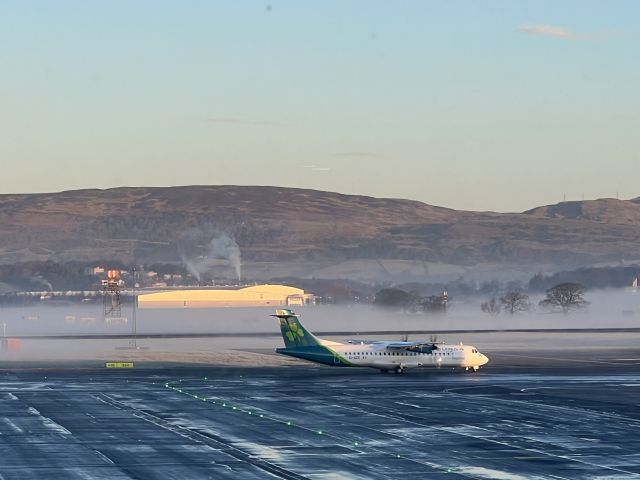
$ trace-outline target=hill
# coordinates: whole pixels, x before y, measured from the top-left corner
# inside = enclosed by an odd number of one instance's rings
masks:
[[[640,224],[640,198],[629,200],[621,200],[609,198],[586,201],[572,201],[564,202],[554,205],[540,207],[530,210],[524,213],[537,217],[541,217],[563,219],[573,219],[593,221],[597,222],[615,224]]]
[[[0,264],[37,260],[78,261],[119,260],[125,262],[187,262],[222,272],[236,246],[247,276],[255,278],[284,276],[367,278],[408,278],[458,274],[489,268],[502,273],[516,268],[528,273],[549,266],[566,268],[640,257],[638,242],[640,235],[640,203],[638,199],[626,201],[607,199],[579,202],[569,202],[538,208],[519,214],[457,211],[408,200],[379,198],[291,188],[238,186],[188,186],[160,188],[119,188],[104,190],[82,190],[45,194],[0,195]]]

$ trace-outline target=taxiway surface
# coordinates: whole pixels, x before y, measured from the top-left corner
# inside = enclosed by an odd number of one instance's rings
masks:
[[[535,479],[640,479],[640,349],[592,352],[492,352],[492,363],[476,374],[438,370],[413,371],[403,375],[383,374],[367,369],[327,368],[311,366],[247,368],[225,367],[135,368],[127,371],[92,368],[20,368],[14,365],[0,373],[0,479],[255,479],[260,478],[309,479],[468,478],[510,480]]]

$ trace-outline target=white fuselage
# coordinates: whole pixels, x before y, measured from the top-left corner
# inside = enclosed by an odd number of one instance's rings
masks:
[[[327,346],[354,366],[375,368],[391,370],[399,368],[434,367],[457,367],[477,369],[488,362],[488,358],[471,345],[452,345],[440,344],[430,352],[416,352],[408,350],[395,348],[387,348],[384,342],[371,344],[361,343],[353,343],[343,344],[331,342]]]

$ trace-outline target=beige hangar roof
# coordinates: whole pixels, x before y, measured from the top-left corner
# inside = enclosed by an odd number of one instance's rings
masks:
[[[143,308],[182,307],[236,306],[286,305],[288,297],[294,295],[304,295],[304,290],[294,287],[282,285],[265,284],[236,289],[215,289],[177,290],[139,295],[138,300],[139,306]]]

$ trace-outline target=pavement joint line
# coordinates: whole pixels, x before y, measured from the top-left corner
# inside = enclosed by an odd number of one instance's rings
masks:
[[[456,471],[456,467],[446,467],[441,465],[426,461],[404,456],[397,453],[393,453],[374,447],[371,445],[366,445],[366,448],[383,456],[390,456],[397,459],[402,459],[427,466],[437,471],[441,471],[447,473],[456,473],[457,475],[469,478],[476,478]],[[347,442],[352,442],[348,445],[342,445],[348,448],[359,447],[363,447],[362,442],[355,440],[350,440],[340,436],[322,431],[322,434],[328,437]],[[287,421],[286,426],[295,426],[308,432],[313,433],[317,433],[318,431],[311,428],[300,425]],[[192,397],[194,396],[188,392],[180,390],[177,390],[173,387],[168,387],[179,393]],[[265,416],[266,420],[271,420],[278,423],[285,423],[284,421],[271,417]]]
[[[127,405],[114,399],[109,395],[102,393],[106,403],[112,406],[120,405],[119,409],[124,410],[137,417],[147,421],[197,443],[217,446],[219,450],[245,463],[250,464],[273,475],[286,480],[310,480],[309,478],[290,471],[271,462],[256,457],[240,449],[221,440],[210,434],[206,434],[187,427],[179,426],[150,413]]]
[[[393,413],[379,414],[381,417],[391,418],[442,432],[466,437],[497,444],[531,453],[536,453],[550,457],[563,459],[587,465],[630,475],[640,478],[640,474],[619,468],[589,462],[573,457],[566,455],[558,455],[534,448],[526,448],[521,446],[508,444],[508,443],[486,437],[479,437],[462,432],[445,429],[424,423],[417,422],[409,419],[407,415],[402,415],[394,414],[392,410],[386,407],[375,406],[367,402],[360,402],[383,411],[390,411]],[[355,409],[353,407],[345,407]],[[372,411],[367,412],[372,413]]]
[[[610,362],[594,360],[569,359],[565,358],[546,357],[536,356],[530,356],[514,354],[496,353],[491,354],[497,356],[501,356],[521,358],[528,359],[553,360],[561,362],[589,363],[601,364],[618,366],[621,364],[614,362]]]
[[[490,398],[494,401],[506,403],[515,403],[527,405],[533,403],[537,406],[557,410],[566,410],[570,412],[573,412],[577,410],[596,416],[601,416],[607,418],[612,418],[618,420],[623,420],[634,423],[640,423],[640,419],[633,418],[618,414],[614,414],[606,412],[602,412],[582,407],[569,407],[561,405],[552,405],[547,403],[529,402],[523,400],[503,398],[497,398],[488,394],[477,394],[478,397]],[[442,391],[452,395],[463,397],[466,395],[457,393],[451,389],[446,389]],[[538,387],[541,388],[555,388],[553,387]]]

